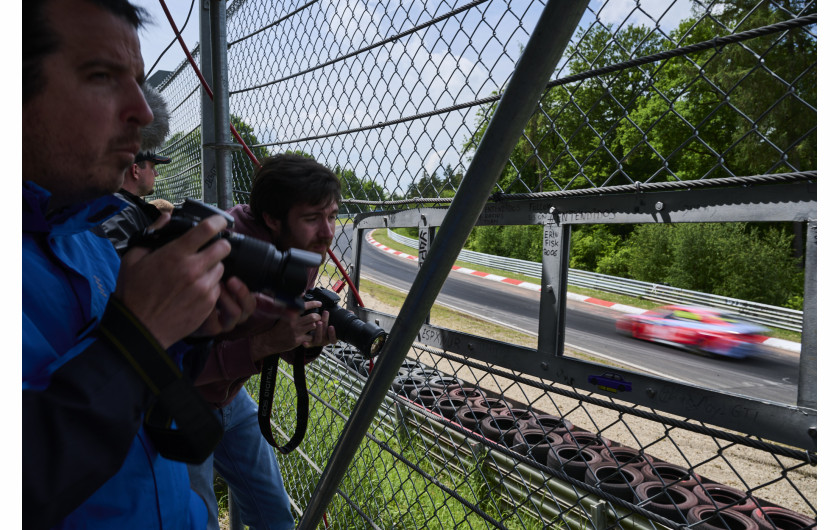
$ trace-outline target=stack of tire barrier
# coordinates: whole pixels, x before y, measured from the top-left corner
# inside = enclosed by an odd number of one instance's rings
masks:
[[[817,528],[815,520],[793,511],[762,500],[736,488],[711,481],[685,468],[656,458],[575,426],[567,419],[539,412],[491,395],[481,389],[416,361],[406,360],[390,387],[396,394],[423,406],[428,410],[473,431],[482,437],[553,469],[565,471],[567,475],[678,523],[687,524],[697,530],[793,530]],[[350,346],[340,350],[333,350],[333,355],[361,378],[367,379],[371,364]]]

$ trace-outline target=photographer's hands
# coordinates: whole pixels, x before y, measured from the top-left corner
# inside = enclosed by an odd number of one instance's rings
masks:
[[[298,310],[287,309],[270,330],[252,336],[250,343],[252,360],[256,362],[270,355],[289,351],[301,345],[308,348],[337,343],[335,328],[329,325],[329,312],[302,314]],[[320,301],[307,301],[305,305],[304,312],[322,305]]]
[[[128,251],[123,258],[114,295],[118,297],[146,327],[163,348],[167,348],[179,340],[197,331],[200,336],[212,335],[229,330],[249,317],[254,309],[255,301],[242,282],[234,277],[221,283],[224,268],[221,262],[230,252],[230,244],[221,238],[204,247],[208,242],[228,225],[222,216],[213,216],[204,220],[180,237],[154,251],[138,246]],[[151,227],[159,228],[167,223],[170,216],[164,213]]]

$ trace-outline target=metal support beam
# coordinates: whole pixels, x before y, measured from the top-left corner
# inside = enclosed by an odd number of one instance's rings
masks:
[[[800,361],[797,406],[817,409],[817,223],[816,219],[810,219],[807,224],[807,229],[805,247],[805,276],[804,295]],[[813,425],[816,429],[816,417]]]
[[[299,524],[300,529],[314,529],[325,512],[376,413],[426,317],[447,276],[506,164],[509,156],[534,110],[588,4],[588,0],[549,0],[515,69],[448,212],[429,251],[428,259],[420,269],[374,369],[353,410]]]

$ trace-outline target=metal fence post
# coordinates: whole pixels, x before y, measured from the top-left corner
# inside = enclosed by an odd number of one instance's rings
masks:
[[[212,48],[212,73],[214,97],[214,120],[215,140],[217,180],[218,184],[217,193],[218,207],[225,210],[233,206],[231,181],[232,165],[231,151],[235,146],[230,140],[230,123],[227,56],[227,39],[225,1],[220,0],[211,0],[210,21]]]
[[[201,135],[202,193],[201,200],[211,204],[217,205],[218,197],[218,188],[216,178],[216,159],[212,147],[216,141],[214,119],[214,108],[213,101],[205,91],[201,91]],[[200,63],[202,74],[206,80],[213,80],[211,32],[210,25],[210,6],[211,0],[203,0],[200,11]]]
[[[325,512],[375,415],[414,340],[461,249],[505,166],[509,155],[538,102],[588,4],[588,0],[561,1],[549,0],[519,60],[503,95],[431,248],[426,263],[421,267],[394,325],[387,343],[344,429],[299,524],[302,529],[316,528],[321,515]]]

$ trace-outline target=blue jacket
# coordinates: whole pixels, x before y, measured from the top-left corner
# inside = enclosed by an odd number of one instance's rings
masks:
[[[120,261],[110,242],[88,231],[121,209],[122,202],[110,195],[54,213],[46,213],[50,193],[32,182],[23,182],[22,292],[23,302],[22,336],[23,424],[23,527],[28,528],[148,529],[152,528],[185,529],[206,527],[207,509],[190,488],[185,464],[160,457],[142,426],[143,414],[153,400],[149,390],[121,354],[99,332],[99,323],[115,287]]]

